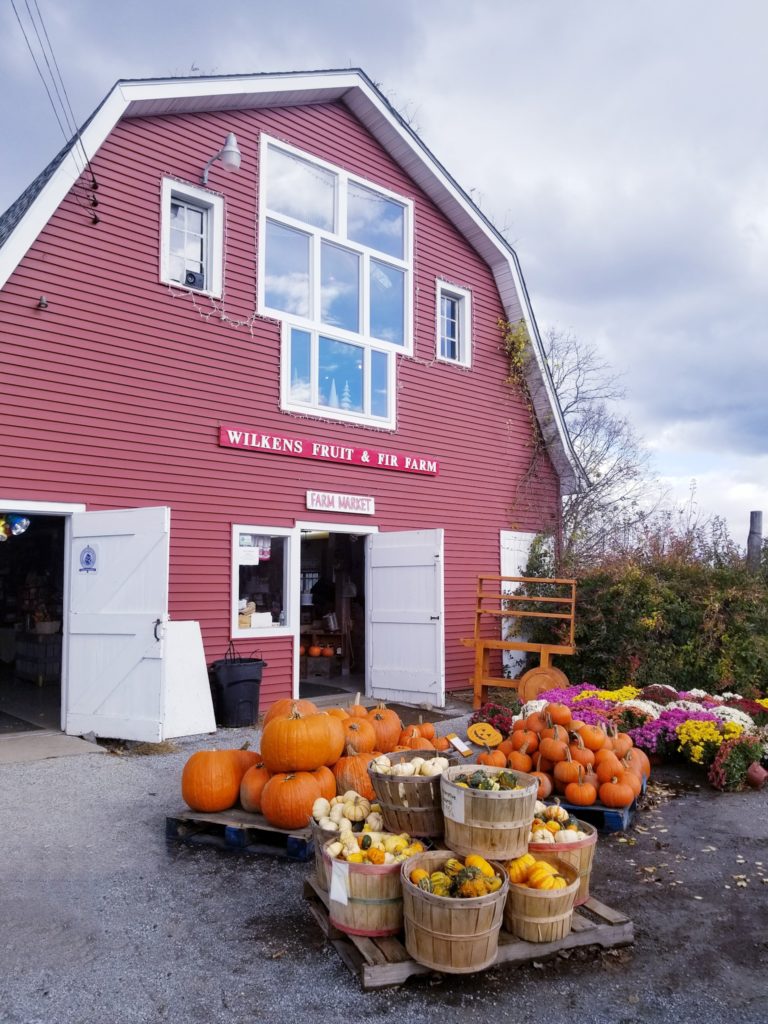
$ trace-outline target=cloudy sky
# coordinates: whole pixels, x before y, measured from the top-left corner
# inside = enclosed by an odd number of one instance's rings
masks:
[[[96,0],[13,0],[24,24],[39,5],[78,121],[85,119],[118,78],[360,66],[367,72],[518,250],[540,327],[567,330],[596,345],[626,379],[626,412],[653,452],[655,468],[674,494],[684,500],[694,480],[700,510],[726,516],[736,540],[745,544],[750,509],[768,509],[768,4],[761,0],[420,0],[323,0],[221,0],[186,4],[141,0],[119,5]],[[60,147],[63,139],[9,0],[0,0],[0,128],[5,141],[0,169],[0,209],[6,208]]]

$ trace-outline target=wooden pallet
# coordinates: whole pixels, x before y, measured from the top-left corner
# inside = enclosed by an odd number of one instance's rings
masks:
[[[577,805],[560,800],[560,805],[564,808],[573,816],[592,825],[601,832],[608,833],[626,831],[631,825],[638,807],[638,801],[636,798],[628,808],[609,808],[599,803],[587,806]],[[643,779],[643,793],[645,792],[647,780]]]
[[[218,813],[205,813],[195,812],[187,809],[166,818],[166,839],[192,845],[214,847],[252,854],[269,854],[303,862],[311,859],[314,852],[311,830],[307,828],[287,831],[279,829],[269,824],[263,816],[236,809]]]
[[[402,935],[384,938],[369,938],[344,934],[330,924],[327,893],[319,887],[313,874],[304,882],[304,896],[318,925],[351,973],[359,978],[363,991],[369,991],[401,984],[412,976],[433,974],[433,970],[412,960],[405,947]],[[605,949],[631,944],[634,940],[633,923],[626,916],[591,898],[574,912],[572,932],[562,940],[546,943],[533,943],[519,939],[502,929],[499,935],[498,956],[493,966],[501,964],[519,965],[544,959],[565,950],[595,945]]]

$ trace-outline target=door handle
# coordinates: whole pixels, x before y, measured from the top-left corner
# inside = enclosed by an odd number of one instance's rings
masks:
[[[162,621],[159,617],[154,623],[154,636],[155,640],[160,641],[162,637],[158,634],[158,630],[162,625]]]
[[[430,620],[434,621],[438,621],[440,619],[440,615],[430,615]]]

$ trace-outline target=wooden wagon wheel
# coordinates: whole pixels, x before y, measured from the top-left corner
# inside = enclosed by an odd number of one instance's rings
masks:
[[[537,699],[540,693],[563,686],[569,685],[569,681],[562,671],[551,666],[547,667],[539,666],[526,672],[520,679],[518,685],[518,692],[520,699],[524,702]]]

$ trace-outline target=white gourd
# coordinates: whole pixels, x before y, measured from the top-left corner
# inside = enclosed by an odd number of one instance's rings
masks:
[[[420,773],[421,768],[425,762],[425,759],[419,756],[418,756],[411,759],[411,763],[413,767],[413,774],[415,775]]]
[[[338,857],[341,853],[343,849],[343,845],[340,841],[335,841],[326,846],[325,849],[329,856],[333,858]]]
[[[412,762],[405,761],[394,765],[391,770],[391,775],[399,777],[414,776],[414,768]]]
[[[553,835],[548,829],[536,829],[531,836],[531,841],[535,843],[549,843],[553,844],[555,840]]]
[[[329,816],[331,808],[330,803],[327,799],[320,797],[314,801],[312,809],[312,815],[317,822],[322,818]]]
[[[339,825],[329,817],[326,816],[319,819],[318,824],[320,828],[326,831],[339,831]]]
[[[344,813],[343,804],[337,803],[330,808],[329,816],[334,822],[338,823],[344,817]]]

